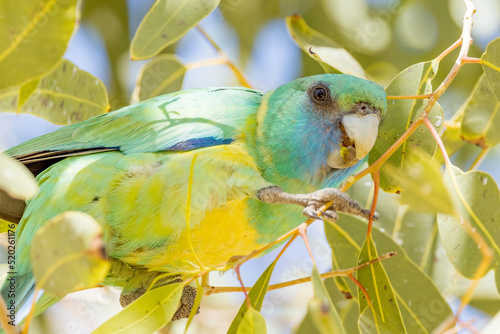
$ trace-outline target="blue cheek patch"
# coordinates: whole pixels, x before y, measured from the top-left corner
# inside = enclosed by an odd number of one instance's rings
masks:
[[[226,145],[230,144],[235,140],[228,138],[223,138],[206,137],[202,138],[196,138],[177,143],[170,147],[164,149],[164,151],[187,151],[207,147],[222,145]]]

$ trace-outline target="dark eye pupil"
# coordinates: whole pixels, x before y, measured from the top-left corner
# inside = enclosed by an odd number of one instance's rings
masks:
[[[324,101],[326,98],[326,93],[325,89],[321,88],[316,88],[314,91],[313,95],[316,100],[319,101]]]

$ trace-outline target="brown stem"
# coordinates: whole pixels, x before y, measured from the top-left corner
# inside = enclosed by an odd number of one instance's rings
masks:
[[[225,59],[221,57],[215,57],[217,58],[206,59],[206,60],[196,61],[186,64],[185,66],[187,69],[191,69],[208,66],[218,65],[222,65],[226,64],[226,59]]]
[[[451,162],[443,142],[437,131],[434,127],[431,122],[427,116],[426,115],[423,119],[424,121],[424,125],[428,128],[436,142],[437,142],[438,146],[440,149],[446,166],[449,167],[451,166]]]
[[[377,258],[352,268],[340,270],[334,270],[320,275],[322,279],[333,277],[343,276],[347,277],[360,269],[370,265],[374,263],[397,255],[397,252],[391,252]],[[268,291],[276,290],[279,289],[308,282],[312,281],[310,276],[302,278],[288,281],[271,285],[268,287]],[[241,287],[219,287],[211,286],[209,287],[205,287],[205,295],[218,294],[216,293],[239,292],[243,291]],[[252,287],[245,287],[246,291],[250,291]]]
[[[472,163],[468,170],[469,171],[473,170],[479,167],[479,165],[483,162],[490,150],[490,148],[483,148]]]
[[[366,290],[362,284],[351,274],[351,275],[346,276],[350,279],[359,287],[365,296],[366,299],[369,305],[371,306],[371,300]]]
[[[473,23],[472,17],[476,10],[475,9],[472,0],[464,0],[466,11],[464,15],[463,24],[463,28],[461,36],[461,48],[457,59],[455,63],[445,79],[432,94],[432,96],[429,100],[428,104],[424,107],[424,114],[427,115],[437,101],[437,100],[444,92],[455,78],[464,63],[464,58],[468,57],[468,53],[471,45],[473,41],[471,35],[471,31]]]
[[[481,58],[469,57],[467,56],[462,59],[464,63],[481,63]]]
[[[314,257],[308,240],[307,233],[307,229],[308,225],[305,225],[301,224],[298,232],[299,234],[303,239],[310,256],[314,265],[316,265],[316,262]]]
[[[373,218],[375,214],[376,205],[377,205],[379,191],[380,183],[380,175],[379,171],[377,171],[372,174],[374,183],[374,192],[371,209],[369,219],[367,233],[367,237],[371,236],[373,222]]]
[[[249,311],[252,307],[250,299],[247,291],[245,287],[242,279],[240,273],[240,268],[241,264],[235,267],[234,270],[236,272],[237,278],[241,285],[241,288],[244,293],[247,306],[247,307]]]
[[[258,250],[252,252],[251,254],[241,257],[234,262],[233,261],[232,266],[241,264],[251,259],[264,252],[270,248],[282,242],[288,238],[292,236],[294,236],[298,235],[298,232],[302,225],[309,225],[315,221],[312,219],[307,219],[306,222],[302,223],[302,224],[286,233],[272,242],[266,245]],[[218,268],[219,270],[223,270],[228,268]]]
[[[199,24],[195,27],[212,46],[223,60],[224,63],[230,68],[237,78],[241,85],[248,88],[252,88],[252,86],[246,78],[243,73],[228,57],[222,50],[208,34]]]
[[[456,41],[449,47],[444,51],[437,57],[434,59],[439,62],[440,61],[446,56],[462,44],[462,38],[460,38]]]
[[[395,96],[387,95],[386,98],[387,100],[406,99],[428,99],[433,95],[431,94],[424,94],[422,95],[415,95],[399,96]]]

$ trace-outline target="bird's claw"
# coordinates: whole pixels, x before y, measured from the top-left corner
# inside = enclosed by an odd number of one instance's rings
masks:
[[[338,216],[337,211],[357,215],[367,219],[370,217],[370,210],[363,209],[359,203],[352,199],[346,194],[334,188],[326,188],[307,195],[307,204],[302,213],[309,218],[314,219],[319,219],[334,222],[338,221]],[[323,205],[332,201],[332,205],[326,210],[320,210]],[[374,216],[373,219],[375,220],[378,218]]]
[[[307,217],[313,219],[325,220],[333,222],[335,222],[338,220],[338,216],[336,212],[332,210],[328,210],[322,211],[323,210],[318,210],[313,206],[309,206],[305,208],[304,207],[303,214]]]

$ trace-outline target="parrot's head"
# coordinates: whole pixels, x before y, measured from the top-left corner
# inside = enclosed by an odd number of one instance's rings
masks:
[[[278,173],[292,177],[303,178],[307,176],[324,179],[334,174],[345,174],[347,168],[355,168],[361,163],[373,147],[377,137],[379,126],[385,115],[387,107],[385,93],[382,87],[373,82],[353,76],[341,74],[322,74],[298,79],[280,87],[268,94],[258,115],[257,137],[261,137],[260,144],[266,146],[267,161],[271,160]]]

